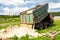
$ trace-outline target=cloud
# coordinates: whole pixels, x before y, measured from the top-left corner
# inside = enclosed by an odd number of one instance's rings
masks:
[[[34,3],[40,2],[37,0],[38,1],[36,2],[36,0],[28,0],[24,2],[27,3]]]
[[[4,15],[2,14],[7,15],[17,15],[21,12],[33,7],[34,7],[39,4],[43,4],[48,3],[49,5],[49,10],[47,11],[60,11],[60,10],[58,10],[60,7],[60,1],[58,0],[0,0],[0,16],[1,14]],[[58,8],[57,10],[55,9]]]
[[[22,0],[0,0],[1,5],[2,4],[9,5],[15,4],[16,5],[20,4],[24,4],[24,1]]]
[[[51,2],[50,4],[49,2],[49,9],[60,8],[60,3],[55,3]]]
[[[3,10],[5,11],[3,12],[9,12],[11,10],[7,7],[6,6]]]
[[[48,12],[60,12],[60,3],[56,3],[52,2],[50,4],[49,2],[49,7]]]
[[[1,5],[2,4],[9,5],[19,5],[31,3],[33,3],[31,4],[35,3],[43,4],[51,1],[46,0],[24,0],[26,1],[22,0],[0,0]]]
[[[5,12],[0,12],[0,15],[19,15],[19,13],[28,9],[30,8],[27,7],[19,7],[21,8],[17,7],[11,9],[8,7],[6,7],[2,10]]]

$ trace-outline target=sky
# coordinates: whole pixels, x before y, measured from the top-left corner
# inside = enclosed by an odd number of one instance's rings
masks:
[[[0,0],[0,15],[19,15],[20,12],[27,10],[36,6],[37,5],[48,3],[49,5],[48,12],[60,12],[60,0]]]

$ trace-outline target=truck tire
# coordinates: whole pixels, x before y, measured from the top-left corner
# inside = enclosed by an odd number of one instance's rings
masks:
[[[49,21],[49,26],[53,27],[51,26],[53,26],[53,22],[51,21]]]
[[[51,20],[50,24],[51,28],[53,26],[53,22]]]
[[[39,29],[42,30],[43,28],[43,24],[41,24],[43,23],[39,24]]]
[[[44,22],[44,23],[43,27],[44,25],[43,29],[46,29],[47,27],[47,22]]]

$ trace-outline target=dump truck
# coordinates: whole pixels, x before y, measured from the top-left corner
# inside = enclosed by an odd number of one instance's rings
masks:
[[[38,29],[44,29],[48,27],[48,26],[52,26],[54,21],[54,17],[50,14],[48,12],[48,4],[44,4],[42,5],[38,5],[35,7],[27,10],[20,13],[20,20],[21,26],[26,26],[30,28],[32,28],[35,29],[33,28]]]

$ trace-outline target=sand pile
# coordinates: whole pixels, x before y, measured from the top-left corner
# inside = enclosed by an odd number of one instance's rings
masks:
[[[16,25],[17,26],[12,27],[14,26],[9,27],[6,29],[4,29],[0,30],[0,38],[9,38],[14,36],[15,35],[19,38],[23,36],[28,35],[31,37],[35,37],[39,36],[39,33],[36,32],[36,30],[30,28],[30,29],[27,27],[19,27]]]

